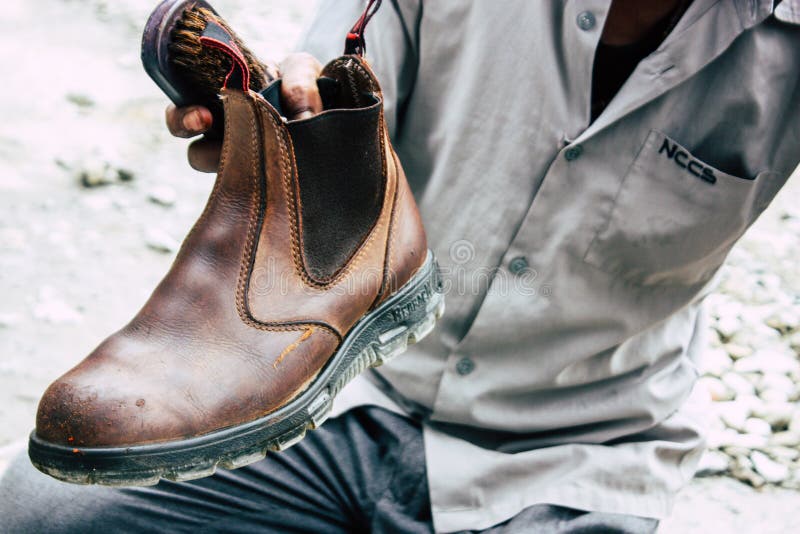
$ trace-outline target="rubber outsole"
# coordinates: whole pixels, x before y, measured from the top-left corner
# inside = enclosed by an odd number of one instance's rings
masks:
[[[346,384],[366,369],[379,366],[405,351],[408,345],[419,341],[432,331],[436,322],[445,311],[439,269],[430,251],[425,262],[413,278],[375,310],[364,316],[350,331],[337,351],[304,391],[282,408],[257,420],[186,440],[125,447],[91,448],[72,448],[45,442],[32,432],[29,442],[29,458],[39,470],[59,480],[79,484],[96,484],[112,486],[144,486],[157,484],[161,479],[181,482],[210,476],[219,468],[235,469],[263,459],[270,452],[285,450],[300,441],[308,430],[319,428],[330,414],[334,398]]]

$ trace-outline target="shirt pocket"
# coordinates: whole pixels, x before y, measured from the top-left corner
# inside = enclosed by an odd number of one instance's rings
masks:
[[[628,284],[643,286],[693,286],[707,282],[720,266],[734,243],[767,206],[783,183],[777,173],[765,171],[752,178],[743,178],[724,173],[696,157],[683,146],[659,131],[651,130],[618,189],[611,211],[594,235],[584,256],[584,261]]]

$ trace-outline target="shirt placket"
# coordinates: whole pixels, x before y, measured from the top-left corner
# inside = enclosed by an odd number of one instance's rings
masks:
[[[551,110],[561,110],[563,114],[543,117],[544,121],[558,122],[563,133],[559,143],[553,147],[553,159],[544,176],[532,181],[537,189],[525,220],[530,217],[538,193],[545,182],[559,179],[566,166],[577,163],[583,155],[583,146],[570,142],[586,130],[590,120],[592,70],[595,52],[610,5],[610,0],[572,0],[564,3],[563,14],[564,30],[556,33],[560,38],[558,54],[560,58],[561,78],[568,81],[564,91],[545,88],[543,98],[558,99],[558,105],[548,106]],[[525,233],[524,224],[508,245],[481,305],[481,314],[485,307],[502,306],[502,299],[529,299],[532,295],[547,298],[547,288],[536,286],[537,267],[535,253],[546,243]],[[469,348],[470,329],[464,337],[448,355],[435,400],[432,419],[456,420],[468,410],[472,399],[470,382],[485,379],[481,369],[488,361],[483,355]],[[520,286],[526,291],[518,291]]]

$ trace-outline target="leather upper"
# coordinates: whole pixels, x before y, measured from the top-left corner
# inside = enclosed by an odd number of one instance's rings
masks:
[[[225,90],[222,97],[225,113],[225,130],[219,174],[205,209],[180,249],[174,264],[137,316],[124,328],[101,343],[93,353],[49,387],[39,405],[36,433],[50,442],[74,446],[118,446],[181,439],[250,421],[281,407],[303,390],[329,359],[357,320],[411,278],[425,258],[427,245],[414,200],[390,144],[379,104],[376,116],[344,129],[364,155],[357,163],[359,179],[348,180],[353,150],[343,147],[349,158],[328,157],[323,186],[314,182],[313,165],[297,158],[314,158],[305,135],[301,149],[280,113],[257,93]],[[349,55],[328,65],[324,74],[381,102],[380,90],[366,63]],[[340,113],[357,115],[361,110],[331,111],[309,120],[327,127],[317,143],[342,143],[336,121],[325,122]],[[359,96],[343,95],[338,105],[364,109]],[[315,190],[313,202],[302,185]]]

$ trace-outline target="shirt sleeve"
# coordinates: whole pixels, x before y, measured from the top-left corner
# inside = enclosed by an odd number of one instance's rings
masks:
[[[402,122],[402,109],[413,88],[416,77],[418,58],[417,36],[421,11],[421,0],[385,0],[382,7],[371,20],[366,31],[366,56],[381,85],[384,98],[384,112],[390,137],[394,138]],[[310,53],[324,64],[343,54],[346,35],[363,11],[366,4],[363,0],[322,0],[312,21],[296,49]]]

